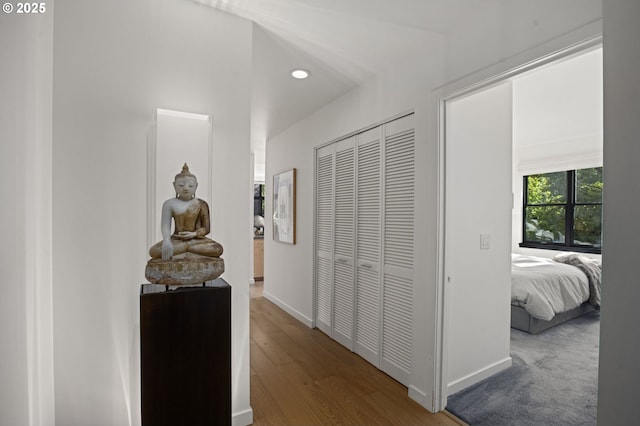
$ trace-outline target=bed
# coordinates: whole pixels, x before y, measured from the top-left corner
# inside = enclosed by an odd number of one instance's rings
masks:
[[[574,253],[562,253],[551,259],[513,253],[512,260],[511,322],[511,327],[534,334],[599,308],[600,300],[600,285],[601,267],[599,262]]]

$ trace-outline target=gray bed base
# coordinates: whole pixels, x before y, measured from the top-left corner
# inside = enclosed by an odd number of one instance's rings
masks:
[[[574,309],[563,313],[557,314],[549,321],[538,319],[533,317],[522,307],[511,305],[511,327],[531,334],[536,334],[549,328],[590,312],[594,310],[594,306],[587,302]]]

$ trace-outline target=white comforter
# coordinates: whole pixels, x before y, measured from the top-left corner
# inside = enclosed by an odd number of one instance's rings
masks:
[[[556,314],[570,310],[577,307],[589,299],[589,284],[586,275],[577,267],[557,262],[550,259],[516,254],[512,254],[512,304],[523,307],[533,317],[545,320],[551,320]]]

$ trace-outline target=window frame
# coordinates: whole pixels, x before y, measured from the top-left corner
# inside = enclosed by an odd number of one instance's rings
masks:
[[[261,215],[264,219],[265,211],[265,184],[261,184],[255,183],[254,186],[254,215]],[[256,190],[259,186],[258,195],[256,195]],[[256,204],[256,203],[258,203],[258,209]]]
[[[578,245],[574,244],[575,228],[575,208],[578,206],[600,206],[602,212],[602,197],[600,203],[585,203],[576,202],[577,189],[576,182],[577,171],[584,169],[565,170],[566,176],[566,194],[564,203],[528,204],[528,178],[532,176],[549,174],[558,172],[549,172],[532,174],[523,176],[522,218],[521,237],[522,241],[518,247],[551,250],[568,251],[597,254],[601,254],[602,250],[602,243],[600,246],[588,245]],[[556,206],[565,208],[565,216],[564,243],[530,241],[526,241],[527,207],[542,207],[546,206],[551,207]],[[602,166],[584,168],[589,169],[601,168]],[[602,215],[599,223],[602,225]]]

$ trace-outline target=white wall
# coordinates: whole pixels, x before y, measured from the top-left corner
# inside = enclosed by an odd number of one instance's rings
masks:
[[[581,32],[588,36],[593,35],[592,24],[599,26],[602,15],[602,0],[497,0],[476,2],[476,10],[472,13],[462,16],[447,37],[446,65],[448,82],[468,77],[470,73],[494,66],[501,61],[503,66],[510,60],[518,57],[528,50],[539,51],[543,54],[551,53],[544,44],[551,40],[565,38],[571,30]]]
[[[147,140],[156,107],[210,114],[213,119],[213,200],[208,200],[213,210],[211,236],[223,245],[226,270],[223,276],[232,286],[233,386],[233,411],[236,425],[251,422],[249,402],[249,297],[248,292],[250,223],[246,189],[249,183],[249,152],[251,53],[251,23],[193,2],[175,0],[88,2],[56,0],[53,87],[53,173],[55,385],[56,424],[71,425],[140,425],[139,292],[147,259],[146,214]],[[174,176],[167,176],[164,183],[170,186]],[[176,158],[176,173],[184,162]]]
[[[416,283],[414,297],[416,304],[414,347],[414,371],[412,375],[412,396],[425,404],[431,397],[431,380],[427,365],[433,362],[433,354],[427,350],[429,340],[433,339],[435,315],[433,311],[425,310],[422,301],[435,299],[429,284],[436,276],[436,219],[437,209],[434,204],[427,204],[427,200],[435,198],[437,171],[437,157],[436,146],[426,144],[428,126],[429,88],[441,81],[441,52],[435,49],[421,58],[416,58],[416,62],[396,67],[387,74],[374,78],[267,142],[266,169],[267,199],[266,218],[271,217],[272,175],[292,167],[297,167],[297,245],[290,245],[274,242],[271,237],[272,229],[270,221],[266,220],[265,239],[265,296],[293,314],[308,325],[312,322],[314,184],[314,148],[351,132],[376,123],[408,110],[415,109],[417,173],[419,183],[416,198],[416,243]]]
[[[602,299],[598,407],[598,425],[623,425],[637,423],[637,396],[640,392],[640,329],[636,322],[640,292],[637,276],[638,250],[637,242],[640,238],[640,195],[638,191],[640,147],[638,136],[640,132],[640,87],[638,83],[640,72],[640,50],[638,46],[640,31],[637,19],[640,15],[640,3],[636,0],[604,0],[604,9],[604,181],[607,189],[604,195],[604,226],[603,231],[606,247],[603,253],[603,290]]]
[[[512,87],[509,81],[466,97],[446,102],[446,242],[445,261],[447,317],[447,372],[448,394],[452,394],[511,366],[510,347],[510,296],[511,278],[510,255],[511,228],[510,224],[511,208]],[[481,236],[488,238],[487,247],[481,247]]]
[[[0,269],[5,284],[0,302],[0,378],[0,425],[50,425],[54,423],[52,318],[51,269],[51,74],[53,3],[46,3],[49,8],[44,15],[24,16],[4,13],[0,15],[0,125],[0,197],[4,200],[0,209],[0,221],[3,227],[2,244],[0,248]]]
[[[416,108],[418,170],[417,217],[424,218],[416,226],[416,258],[421,260],[414,300],[414,384],[409,393],[425,406],[434,409],[442,408],[437,396],[438,388],[435,324],[438,315],[437,301],[440,296],[438,285],[438,160],[437,97],[446,95],[590,37],[599,36],[601,29],[601,0],[529,1],[520,0],[505,2],[482,2],[475,14],[460,17],[460,23],[446,36],[444,56],[428,53],[394,73],[377,76],[267,142],[266,165],[266,180],[268,188],[273,174],[292,167],[298,167],[298,244],[291,246],[275,243],[269,238],[265,238],[265,294],[308,324],[312,317],[313,249],[313,147],[408,109]],[[271,229],[268,223],[265,235],[270,236]],[[268,204],[267,217],[272,212]]]

